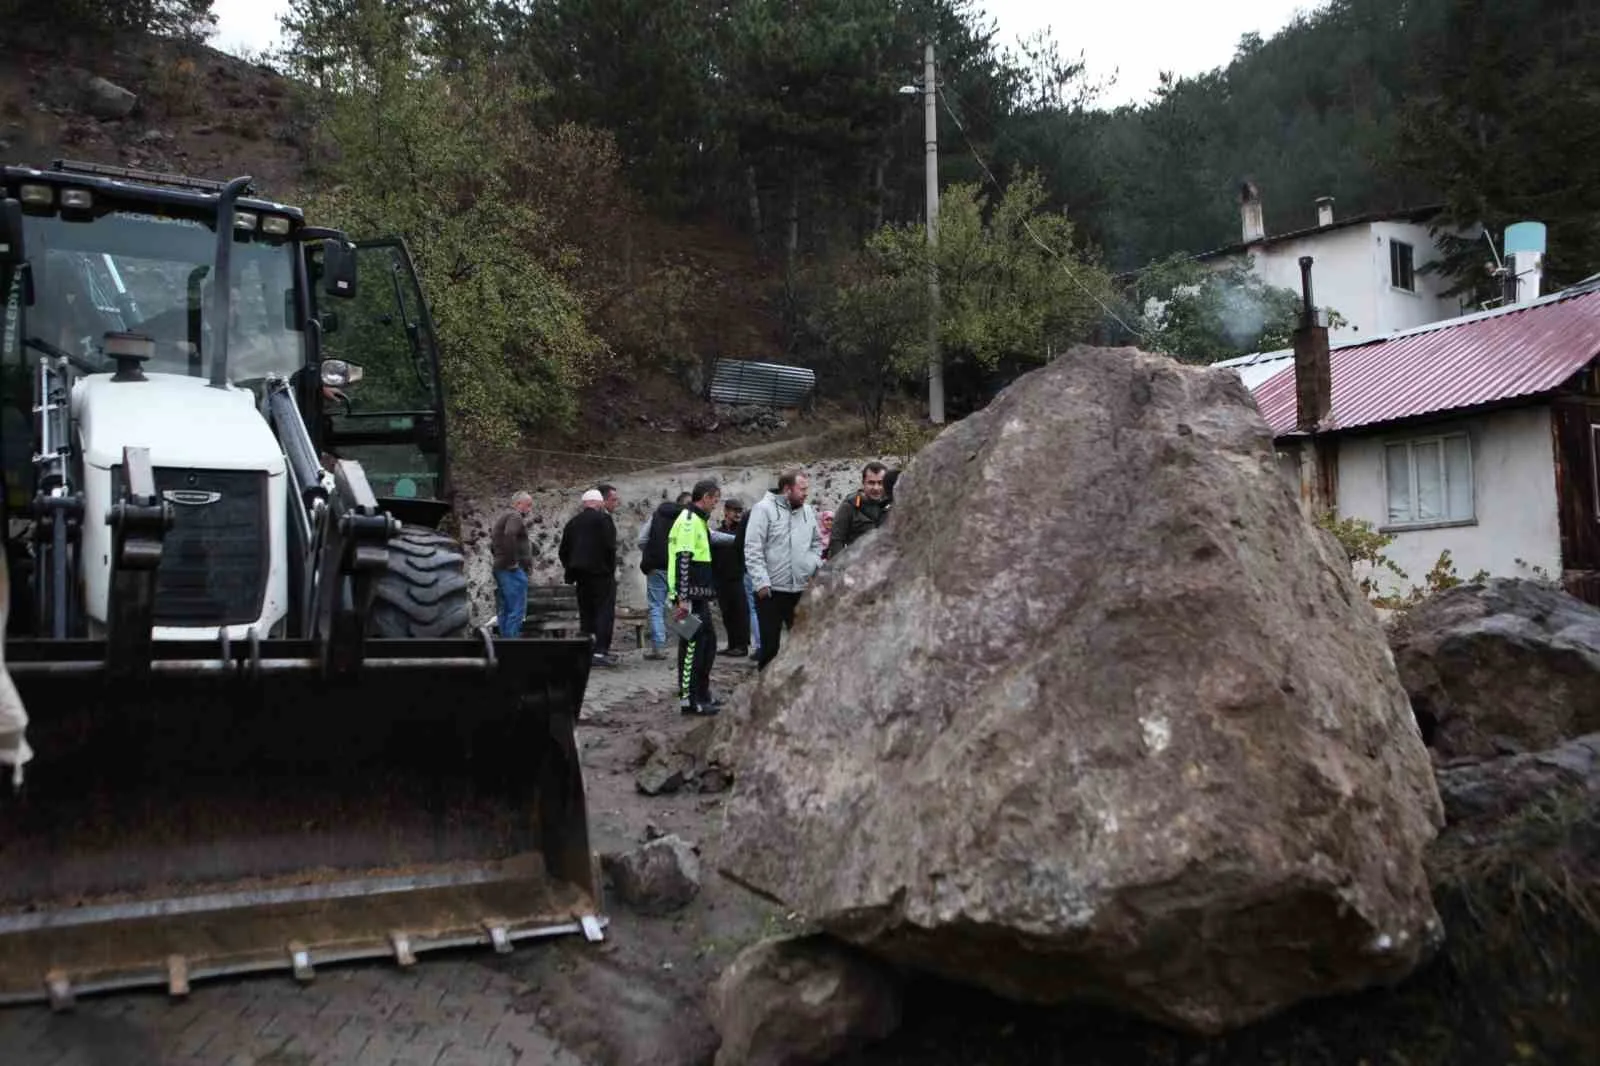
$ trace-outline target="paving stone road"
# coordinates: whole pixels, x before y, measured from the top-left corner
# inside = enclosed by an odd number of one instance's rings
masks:
[[[302,987],[286,972],[237,981],[196,984],[187,998],[175,1001],[159,991],[83,998],[70,1013],[54,1014],[42,1005],[0,1009],[0,1062],[8,1066],[366,1066],[583,1066],[539,1026],[522,982],[472,959],[434,956],[405,971],[379,964],[319,969],[314,981]]]

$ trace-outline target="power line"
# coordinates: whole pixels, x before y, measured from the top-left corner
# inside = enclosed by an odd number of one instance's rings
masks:
[[[1147,339],[1142,332],[1132,327],[1070,269],[1064,256],[1039,237],[1027,218],[1023,217],[1021,222],[1028,235],[1039,247],[1056,260],[1062,271],[1080,290],[1092,300],[1114,321],[1130,334],[1141,340]],[[1002,196],[1005,190],[973,143],[959,116],[951,105],[943,87],[939,86],[936,91],[947,112],[957,127],[968,150],[988,180]]]

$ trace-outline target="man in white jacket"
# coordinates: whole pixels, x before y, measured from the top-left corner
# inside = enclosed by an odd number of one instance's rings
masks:
[[[821,528],[814,510],[807,502],[809,478],[803,470],[793,469],[781,473],[776,492],[769,492],[750,512],[744,546],[746,568],[755,591],[760,644],[759,668],[763,669],[778,653],[781,630],[792,626],[796,606],[801,594],[822,564]]]

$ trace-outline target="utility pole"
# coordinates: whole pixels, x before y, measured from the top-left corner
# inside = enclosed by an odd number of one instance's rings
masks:
[[[930,422],[937,425],[945,423],[945,396],[943,366],[938,332],[939,314],[939,288],[935,253],[939,205],[937,112],[937,89],[934,46],[931,40],[925,46],[923,86],[925,118],[926,235],[930,261],[929,272],[930,302],[928,388]]]

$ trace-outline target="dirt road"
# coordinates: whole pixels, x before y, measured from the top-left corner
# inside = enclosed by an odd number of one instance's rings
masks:
[[[708,1061],[716,1043],[700,1007],[701,989],[739,947],[784,926],[784,917],[716,876],[712,824],[720,806],[719,795],[643,796],[634,785],[634,756],[642,733],[653,730],[675,740],[700,723],[676,712],[673,663],[644,660],[638,651],[626,650],[617,669],[596,669],[588,691],[578,737],[585,763],[593,846],[603,854],[642,843],[647,823],[697,844],[703,841],[704,888],[692,905],[669,917],[645,917],[612,903],[607,940],[595,946],[578,940],[519,947],[507,957],[480,950],[425,957],[406,972],[380,963],[321,968],[311,984],[300,987],[287,973],[196,985],[187,1000],[175,1001],[158,992],[83,998],[71,1014],[53,1015],[45,1006],[0,1009],[0,1061],[9,1066],[160,1066],[197,1063],[234,1066],[499,1066],[512,1063],[590,1066],[630,1063],[683,1064]],[[716,690],[727,692],[755,672],[749,660],[722,661],[713,673]]]

